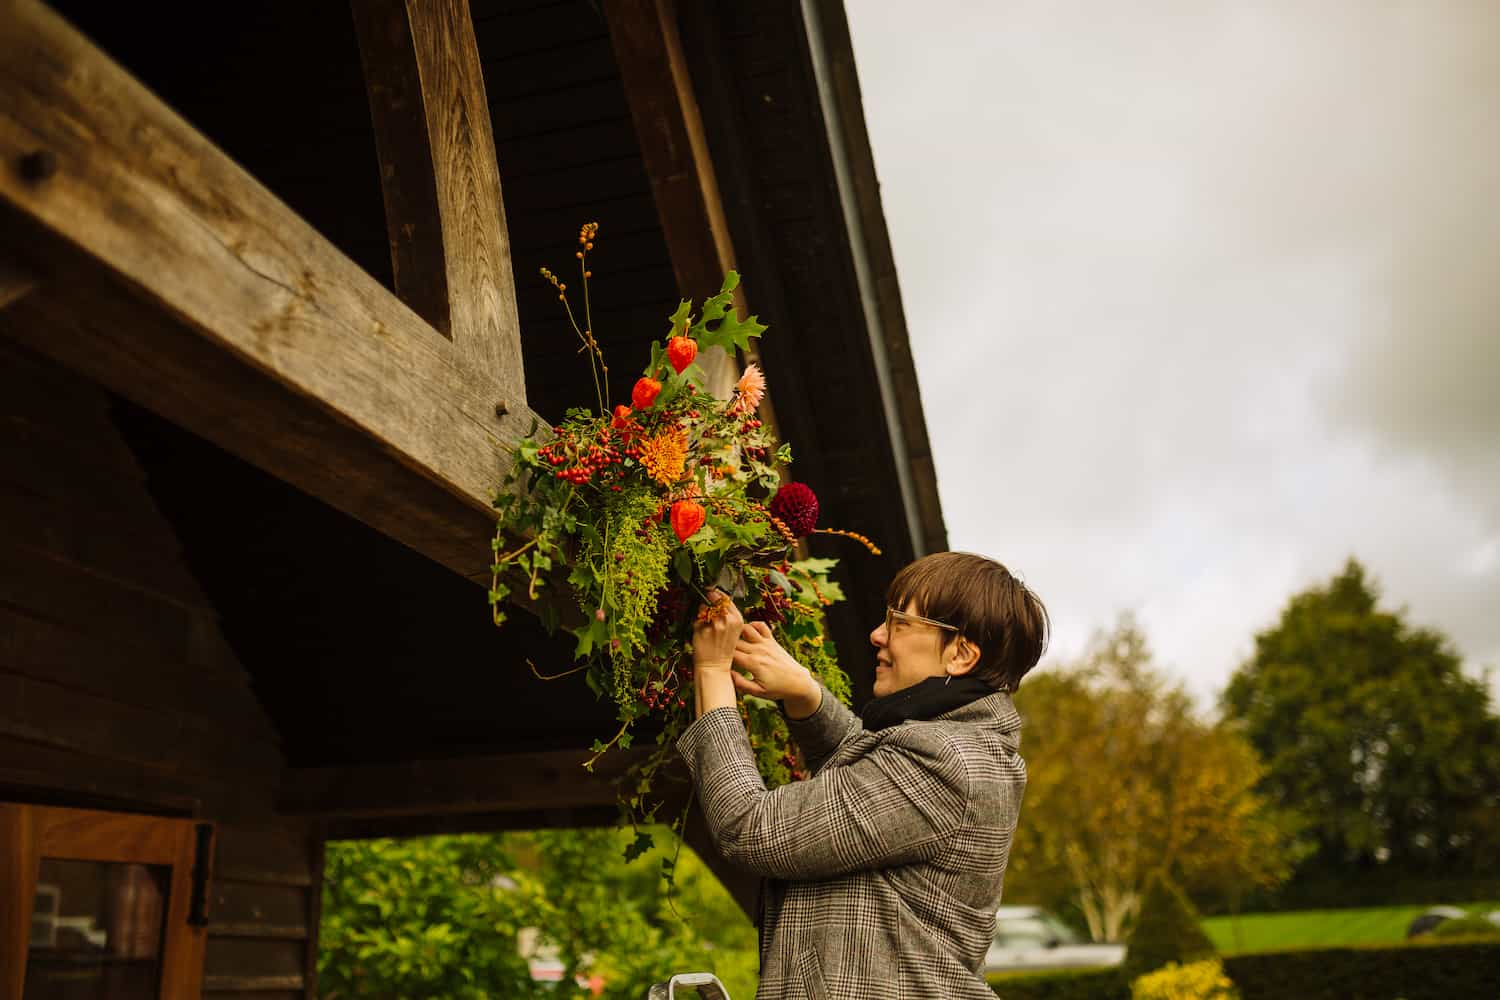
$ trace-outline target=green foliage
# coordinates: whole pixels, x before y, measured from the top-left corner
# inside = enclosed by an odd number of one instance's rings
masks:
[[[1441,938],[1500,937],[1500,926],[1481,916],[1472,915],[1465,917],[1446,920],[1431,931],[1433,938]]]
[[[1183,964],[1171,963],[1159,970],[1139,976],[1131,985],[1131,1000],[1240,1000],[1233,984],[1225,974],[1222,963],[1216,959]]]
[[[1492,713],[1486,685],[1464,676],[1447,640],[1437,632],[1408,625],[1402,614],[1380,611],[1374,585],[1353,559],[1331,582],[1293,597],[1275,626],[1257,636],[1254,655],[1233,676],[1223,696],[1224,713],[1240,726],[1268,764],[1261,788],[1275,802],[1303,812],[1311,857],[1305,870],[1353,875],[1387,865],[1400,870],[1477,870],[1500,849],[1500,720]]]
[[[1120,940],[1136,912],[1151,872],[1166,867],[1195,892],[1235,893],[1247,886],[1276,884],[1288,871],[1286,822],[1254,789],[1263,769],[1248,743],[1235,732],[1199,721],[1183,688],[1168,683],[1154,666],[1143,632],[1127,617],[1111,632],[1097,637],[1080,664],[1031,675],[1017,694],[1016,703],[1025,720],[1029,776],[1023,819],[1016,835],[1010,884],[1027,898],[1063,913],[1078,912],[1094,940]]]
[[[383,840],[329,844],[326,854],[319,965],[320,993],[327,1000],[367,996],[417,996],[477,1000],[498,995],[522,997],[535,995],[526,963],[517,950],[517,931],[532,919],[528,894],[497,890],[493,880],[512,868],[512,860],[495,838],[465,836],[402,841]]]
[[[1125,965],[1126,974],[1136,976],[1161,968],[1170,962],[1189,963],[1216,955],[1214,945],[1200,927],[1199,919],[1191,904],[1179,888],[1163,873],[1158,873],[1149,881],[1137,921],[1129,939]]]
[[[755,930],[712,872],[686,847],[676,861],[675,899],[670,902],[657,872],[677,849],[675,837],[655,830],[663,846],[647,850],[642,863],[628,864],[623,850],[634,834],[621,830],[569,830],[518,834],[332,843],[328,846],[319,962],[321,995],[330,1000],[359,996],[454,998],[584,996],[577,978],[603,980],[605,996],[638,1000],[655,981],[679,971],[714,971],[737,997],[754,995],[758,962]],[[561,983],[533,983],[520,947],[534,938],[536,946],[566,967]]]
[[[1243,1000],[1452,1000],[1495,996],[1495,984],[1500,981],[1500,942],[1462,942],[1385,948],[1359,948],[1318,950],[1237,956],[1223,960],[1227,973],[1236,985]]]

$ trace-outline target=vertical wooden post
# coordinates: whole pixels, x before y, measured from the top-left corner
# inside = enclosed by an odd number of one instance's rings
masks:
[[[36,889],[36,838],[30,812],[21,806],[0,804],[0,1000],[22,1000],[30,933],[30,923]]]
[[[380,166],[397,297],[453,341],[458,354],[495,379],[512,409],[524,401],[524,379],[513,273],[490,115],[468,0],[352,0]]]
[[[683,294],[699,300],[718,291],[723,274],[734,266],[735,254],[694,91],[680,39],[672,0],[606,0],[605,10],[614,49],[676,276]],[[735,361],[717,349],[702,361],[709,374],[710,390],[725,397],[735,378]],[[747,306],[738,291],[735,306],[743,316]]]

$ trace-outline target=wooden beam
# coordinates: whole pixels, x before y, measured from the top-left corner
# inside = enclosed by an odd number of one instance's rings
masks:
[[[483,371],[99,50],[37,0],[8,0],[0,6],[0,167],[44,152],[57,168],[45,176],[0,168],[0,248],[38,274],[44,286],[0,313],[0,335],[8,336],[132,399],[474,580],[487,580],[493,497],[505,469],[504,445],[530,430],[536,416]]]
[[[606,0],[604,7],[613,46],[676,277],[682,294],[698,301],[718,291],[724,272],[733,268],[735,256],[715,174],[678,31],[673,0]],[[734,360],[717,348],[703,356],[712,392],[726,397],[736,377]],[[738,292],[735,305],[743,315],[746,303]]]
[[[569,751],[513,754],[380,764],[285,769],[280,786],[277,809],[284,814],[316,819],[331,840],[395,836],[427,836],[450,833],[602,825],[618,822],[618,779],[656,749],[651,745],[625,751],[612,750],[599,758],[592,773],[580,766],[592,754]],[[714,846],[701,812],[694,804],[684,837],[754,920],[758,887],[756,877],[727,863]],[[686,770],[678,761],[658,775],[657,785],[666,800],[658,816],[670,823],[688,803],[689,787]]]
[[[36,276],[28,270],[0,256],[0,311],[34,290],[37,284]]]
[[[611,751],[600,757],[591,772],[581,766],[592,754],[580,751],[542,752],[379,764],[285,769],[279,790],[278,809],[285,814],[330,819],[475,814],[613,806],[618,798],[617,780],[657,748],[653,746]]]
[[[525,401],[520,338],[511,258],[490,116],[468,0],[351,0],[377,146],[397,296],[438,330],[451,337],[460,355],[504,386],[505,395],[517,402]]]

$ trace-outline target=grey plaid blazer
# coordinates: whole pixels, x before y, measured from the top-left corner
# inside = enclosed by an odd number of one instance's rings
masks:
[[[1020,718],[1008,694],[997,692],[927,722],[909,721],[876,733],[864,730],[858,718],[825,690],[818,713],[789,725],[814,777],[769,792],[757,772],[743,724],[735,708],[716,709],[695,720],[676,744],[691,770],[714,841],[727,859],[766,878],[762,895],[760,1000],[969,997],[995,1000],[978,971],[992,936],[1008,855],[1026,781],[1026,766],[1018,753]]]

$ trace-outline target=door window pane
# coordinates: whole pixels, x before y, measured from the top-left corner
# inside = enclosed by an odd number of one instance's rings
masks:
[[[153,1000],[158,994],[166,905],[170,888],[170,868],[165,866],[42,858],[33,913],[23,1000]]]

